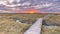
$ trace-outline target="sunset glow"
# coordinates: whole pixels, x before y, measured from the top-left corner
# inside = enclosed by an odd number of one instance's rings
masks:
[[[25,11],[27,11],[27,13],[36,13],[38,11],[34,9],[29,9]]]
[[[31,13],[36,13],[34,12],[28,12]]]

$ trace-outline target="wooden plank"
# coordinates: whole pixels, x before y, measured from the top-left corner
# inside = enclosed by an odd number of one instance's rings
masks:
[[[39,18],[28,30],[23,34],[40,34],[41,30],[42,23],[43,19],[41,18]]]

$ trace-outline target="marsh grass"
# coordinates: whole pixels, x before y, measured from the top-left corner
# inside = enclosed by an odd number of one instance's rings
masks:
[[[38,18],[44,18],[44,23],[43,23],[45,26],[42,27],[42,34],[60,34],[60,15],[53,15],[54,16],[50,15],[50,16],[47,16],[48,14],[0,14],[0,34],[23,34]],[[15,20],[13,18],[19,19],[21,21],[21,23],[17,23],[17,22],[15,22]],[[49,25],[47,26],[47,25]],[[46,17],[47,16],[47,17]]]
[[[44,26],[43,25],[41,34],[60,34],[60,27],[58,26]]]

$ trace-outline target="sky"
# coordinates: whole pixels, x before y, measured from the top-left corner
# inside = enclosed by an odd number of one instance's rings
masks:
[[[35,11],[36,13],[41,13],[41,12],[60,12],[60,0],[0,0],[0,13],[25,13],[25,12],[30,12],[31,11],[32,14]],[[33,10],[31,11],[31,9]],[[29,10],[27,11],[27,10]],[[36,11],[35,10],[36,10]]]

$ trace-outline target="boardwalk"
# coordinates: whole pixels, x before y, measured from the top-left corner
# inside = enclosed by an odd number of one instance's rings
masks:
[[[42,20],[44,19],[40,18],[30,27],[24,34],[40,34],[41,30]]]

